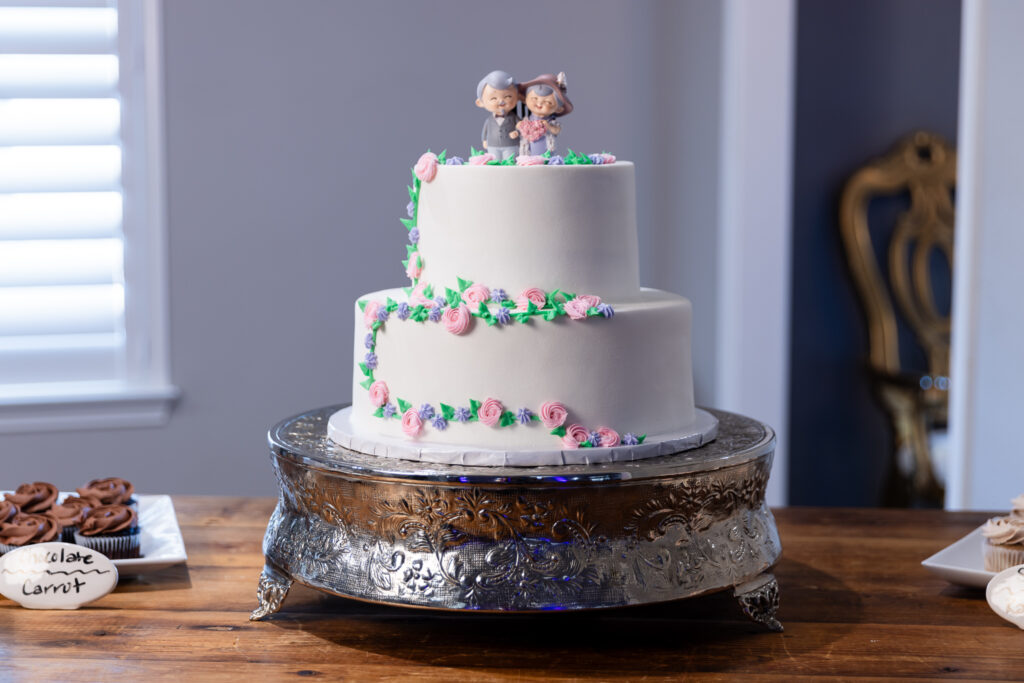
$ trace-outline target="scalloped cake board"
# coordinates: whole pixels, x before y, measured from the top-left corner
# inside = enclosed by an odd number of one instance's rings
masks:
[[[352,408],[348,407],[336,412],[329,420],[328,435],[331,440],[344,448],[381,457],[436,463],[474,466],[517,467],[572,465],[633,461],[673,454],[703,446],[716,438],[718,430],[718,419],[702,409],[696,409],[694,421],[684,430],[656,436],[649,435],[643,444],[605,448],[589,448],[558,450],[504,451],[489,449],[471,449],[461,445],[425,444],[376,436],[368,437],[355,433],[350,420]]]

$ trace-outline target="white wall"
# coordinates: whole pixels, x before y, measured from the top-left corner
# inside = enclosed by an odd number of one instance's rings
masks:
[[[405,234],[397,219],[404,214],[409,168],[424,148],[466,151],[476,141],[482,116],[472,103],[476,81],[492,68],[504,68],[525,79],[543,71],[566,70],[576,111],[565,120],[560,144],[584,151],[606,150],[636,162],[644,282],[691,296],[695,310],[694,359],[699,401],[707,403],[714,380],[714,294],[721,15],[716,3],[577,0],[556,3],[522,0],[514,11],[545,20],[522,30],[506,5],[457,0],[330,3],[321,2],[168,0],[164,5],[172,377],[183,396],[165,427],[0,436],[6,483],[43,479],[68,488],[94,476],[115,474],[131,479],[143,492],[269,494],[275,490],[265,444],[267,427],[304,409],[350,400],[351,302],[363,292],[401,284]]]
[[[1022,162],[1024,143],[1019,116],[1024,107],[1020,76],[1024,58],[1019,28],[1024,25],[1024,4],[1009,0],[966,0],[963,9],[956,239],[951,380],[950,433],[952,460],[947,499],[947,508],[1006,510],[1010,499],[1024,491],[1024,463],[1020,443],[1021,397],[1024,384],[1024,355],[1020,351],[1024,335],[1024,273],[1019,264],[1024,251],[1024,203]]]

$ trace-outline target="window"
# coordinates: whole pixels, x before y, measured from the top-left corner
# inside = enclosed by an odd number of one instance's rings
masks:
[[[0,0],[0,431],[153,424],[165,422],[175,391],[169,382],[163,189],[158,12],[157,0]]]

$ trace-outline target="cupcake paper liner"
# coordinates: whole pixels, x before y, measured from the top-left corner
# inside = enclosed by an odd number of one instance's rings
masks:
[[[1017,544],[1013,545],[999,545],[986,542],[984,548],[984,566],[986,571],[997,572],[1019,564],[1024,564],[1024,545]]]
[[[133,532],[120,535],[108,535],[86,536],[77,531],[74,534],[74,543],[99,552],[111,559],[128,559],[140,557],[141,535],[137,527]]]

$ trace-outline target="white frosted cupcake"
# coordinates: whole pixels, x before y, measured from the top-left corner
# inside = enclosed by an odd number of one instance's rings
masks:
[[[982,530],[985,541],[983,545],[984,559],[984,566],[986,571],[997,572],[1019,564],[1024,564],[1024,516],[1013,515],[990,519],[984,526]]]

